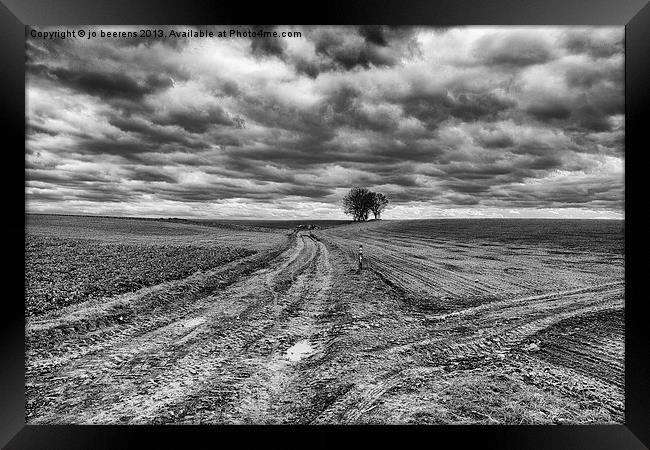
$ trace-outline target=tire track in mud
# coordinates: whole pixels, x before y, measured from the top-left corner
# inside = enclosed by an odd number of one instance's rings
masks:
[[[621,338],[624,333],[624,308],[614,310],[605,310],[581,316],[573,317],[562,321],[555,326],[544,330],[527,339],[525,343],[529,345],[533,344],[539,348],[533,355],[538,359],[561,367],[565,367],[586,376],[591,377],[610,384],[622,392],[624,388],[624,342]]]
[[[44,368],[65,364],[86,354],[114,346],[132,337],[170,324],[194,310],[209,306],[212,299],[211,295],[235,282],[241,277],[252,273],[259,268],[269,264],[283,253],[287,253],[290,243],[289,238],[285,244],[276,249],[259,253],[203,273],[198,273],[182,280],[167,282],[109,299],[91,301],[75,305],[29,320],[26,327],[27,369]]]
[[[426,321],[434,321],[438,329],[454,336],[453,339],[437,336],[429,339],[417,340],[384,347],[372,348],[368,351],[385,350],[392,352],[404,352],[419,347],[426,347],[444,355],[449,359],[462,359],[464,355],[481,356],[503,349],[508,349],[528,337],[565,319],[600,311],[615,311],[623,308],[623,299],[624,287],[619,283],[612,283],[590,289],[583,289],[524,298],[514,301],[490,303],[449,314],[424,316]],[[477,330],[477,334],[469,335],[464,331],[468,328]],[[461,332],[466,336],[458,336]]]
[[[408,386],[412,375],[421,371],[428,372],[427,394],[434,394],[442,389],[448,378],[447,374],[462,374],[465,370],[487,369],[500,360],[494,356],[499,352],[516,351],[516,369],[526,382],[551,392],[556,392],[573,400],[577,399],[590,406],[602,407],[609,411],[613,420],[623,421],[622,385],[599,376],[595,378],[586,370],[582,370],[574,364],[562,369],[550,367],[537,357],[512,347],[535,334],[569,318],[590,314],[593,309],[581,309],[573,314],[569,314],[538,323],[527,324],[520,329],[506,331],[504,340],[508,345],[504,346],[500,337],[496,339],[462,339],[457,342],[441,339],[437,342],[419,342],[415,345],[392,347],[387,350],[369,352],[386,361],[383,371],[369,372],[355,378],[355,386],[321,413],[313,422],[318,424],[335,423],[367,423],[366,414],[381,405],[383,397],[396,388]],[[597,361],[603,365],[613,365],[616,372],[616,361],[603,358]],[[617,307],[595,309],[599,312],[619,311]],[[574,353],[574,357],[586,356]],[[587,355],[585,359],[591,359],[592,355]],[[559,358],[566,357],[560,353]]]
[[[318,344],[311,312],[307,308],[306,323],[301,328],[287,320],[287,326],[280,326],[277,319],[283,317],[284,311],[296,306],[300,299],[323,298],[328,290],[328,268],[327,251],[324,246],[308,236],[298,234],[294,245],[269,266],[196,303],[190,311],[166,325],[140,334],[129,332],[129,338],[87,353],[48,374],[45,367],[32,368],[27,378],[27,390],[50,403],[40,403],[38,415],[29,419],[29,423],[150,423],[161,416],[161,409],[183,402],[185,398],[204,386],[220,385],[231,394],[238,392],[237,384],[254,374],[259,374],[260,342],[276,337],[274,359],[285,349],[299,331],[312,338],[315,348]],[[300,317],[300,312],[296,310],[295,317]]]
[[[380,406],[384,398],[391,396],[394,389],[408,383],[413,373],[426,372],[429,384],[426,393],[435,395],[448,381],[447,373],[461,374],[467,370],[490,370],[493,364],[523,366],[523,372],[535,374],[533,382],[528,374],[527,383],[572,400],[577,399],[591,408],[605,407],[613,421],[622,421],[622,387],[615,377],[622,374],[620,345],[608,344],[604,350],[598,349],[610,340],[622,338],[620,327],[605,339],[575,338],[580,341],[587,339],[587,343],[573,352],[573,357],[592,365],[599,363],[608,367],[600,370],[605,374],[597,378],[579,367],[567,366],[568,355],[551,345],[543,348],[551,354],[545,360],[564,363],[565,368],[550,368],[535,358],[546,354],[529,354],[524,345],[533,338],[566,323],[594,315],[606,316],[620,313],[624,307],[624,282],[613,282],[589,287],[494,301],[444,314],[416,314],[403,302],[398,315],[419,317],[426,330],[418,331],[416,326],[404,333],[385,327],[372,333],[376,345],[358,349],[357,360],[366,357],[381,361],[372,370],[362,369],[349,377],[355,384],[313,419],[313,423],[368,423],[368,413]],[[566,368],[575,375],[572,383],[567,383]],[[380,408],[380,416],[389,421],[383,414],[392,414]],[[343,247],[339,247],[350,259],[354,257]],[[538,362],[524,366],[532,358]]]
[[[275,321],[273,325],[266,330],[264,341],[273,343],[270,351],[247,360],[254,368],[253,375],[238,387],[239,394],[238,403],[220,411],[220,416],[230,423],[283,423],[293,408],[291,403],[296,400],[291,388],[292,379],[297,375],[301,357],[290,360],[286,353],[288,349],[303,344],[309,351],[303,358],[313,360],[319,358],[325,350],[329,340],[327,327],[319,325],[318,320],[327,307],[332,281],[331,267],[326,246],[309,236],[305,236],[311,241],[309,246],[313,250],[302,274],[285,294],[276,297]],[[216,417],[208,414],[202,418],[208,423],[214,423]]]

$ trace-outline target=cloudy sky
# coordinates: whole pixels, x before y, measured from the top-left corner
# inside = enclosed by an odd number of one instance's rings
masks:
[[[27,91],[26,188],[28,212],[221,218],[343,218],[339,202],[349,188],[358,184],[386,193],[392,202],[384,218],[475,217],[522,217],[623,218],[624,183],[623,28],[528,27],[398,28],[376,27],[279,27],[278,31],[302,31],[299,38],[27,39]],[[142,27],[101,27],[105,30],[137,30]],[[232,27],[209,27],[218,32]]]

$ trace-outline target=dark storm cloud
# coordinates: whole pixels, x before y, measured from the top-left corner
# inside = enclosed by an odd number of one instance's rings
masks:
[[[566,71],[566,80],[569,87],[589,90],[593,88],[607,89],[608,87],[610,90],[618,86],[622,86],[624,74],[624,68],[619,64],[614,65],[592,64],[587,63],[568,67]]]
[[[281,57],[283,54],[287,44],[281,38],[273,37],[263,37],[261,38],[256,38],[251,40],[251,52],[257,56],[274,56]],[[263,30],[266,32],[272,32],[273,28]]]
[[[320,144],[328,141],[336,135],[336,129],[328,126],[326,114],[326,104],[320,104],[311,109],[301,109],[294,106],[280,103],[273,99],[266,99],[245,94],[242,98],[241,107],[244,113],[251,121],[278,131],[282,130],[295,132],[302,144],[315,143]],[[280,139],[281,144],[291,144]]]
[[[581,205],[596,204],[610,208],[621,208],[623,201],[623,186],[621,180],[589,180],[578,182],[563,182],[550,186],[512,186],[507,193],[497,192],[492,192],[493,201],[506,200],[515,205],[526,207],[536,207],[540,199],[555,208],[570,207]]]
[[[623,98],[619,99],[614,96],[591,99],[584,97],[575,101],[564,99],[551,98],[541,100],[527,108],[527,112],[537,119],[555,126],[563,126],[569,129],[576,129],[589,132],[600,132],[612,130],[613,126],[609,118],[615,114],[622,114],[624,106]]]
[[[235,178],[232,182],[219,182],[211,184],[208,189],[199,190],[176,185],[149,187],[145,186],[134,189],[135,192],[143,194],[155,194],[162,199],[187,202],[204,202],[242,198],[241,187]],[[320,199],[332,194],[332,190],[325,187],[297,186],[283,185],[270,185],[264,182],[256,182],[246,194],[246,198],[257,200],[274,200],[280,197],[292,196],[297,198]]]
[[[378,110],[376,107],[371,110],[365,108],[363,96],[359,90],[349,86],[342,86],[330,94],[327,99],[323,102],[322,114],[329,119],[329,123],[336,126],[347,126],[359,129],[385,133],[396,131],[399,125],[396,118],[386,110]]]
[[[447,190],[451,190],[458,193],[473,194],[480,193],[485,191],[489,189],[489,187],[481,184],[464,181],[457,182],[446,182],[442,183],[442,187]]]
[[[303,186],[290,186],[280,189],[279,192],[280,194],[289,195],[308,198],[320,199],[328,196],[332,194],[333,190],[329,188],[325,187]]]
[[[397,64],[397,55],[387,52],[380,51],[377,45],[371,41],[367,40],[356,42],[351,42],[343,35],[334,31],[330,32],[322,33],[319,40],[315,44],[316,53],[330,59],[339,66],[346,70],[350,70],[356,67],[367,68],[371,66],[391,66]]]
[[[51,136],[55,136],[59,133],[55,130],[50,129],[47,127],[32,123],[28,123],[30,124],[26,124],[26,132],[33,135],[36,134],[45,134]]]
[[[585,104],[578,107],[575,114],[577,124],[583,129],[584,129],[596,132],[609,131],[611,130],[611,126],[608,120],[608,116],[605,111],[593,105]]]
[[[515,142],[512,137],[504,134],[498,134],[494,135],[490,135],[482,136],[477,139],[479,145],[488,149],[492,149],[507,148],[513,146]]]
[[[80,92],[106,99],[124,98],[137,100],[144,96],[170,87],[172,83],[169,77],[154,74],[150,74],[141,79],[136,79],[123,73],[117,72],[109,73],[90,70],[74,70],[63,68],[48,68],[43,65],[36,65],[28,68],[31,73],[44,76],[55,82]]]
[[[98,188],[93,187],[87,188],[84,192],[75,195],[75,200],[89,201],[93,202],[106,203],[106,202],[119,203],[132,200],[133,196],[129,193],[123,192],[117,192],[112,188]]]
[[[298,57],[293,60],[292,63],[297,73],[303,74],[308,76],[312,78],[315,78],[321,73],[319,72],[328,70],[331,66],[308,60]]]
[[[358,183],[388,193],[393,206],[409,207],[414,203],[457,208],[580,208],[619,211],[622,205],[623,105],[622,34],[609,29],[577,30],[532,28],[511,30],[506,28],[433,30],[404,27],[302,27],[302,39],[266,38],[219,40],[179,40],[173,46],[153,39],[47,43],[27,41],[28,123],[26,129],[28,196],[43,205],[76,201],[91,209],[102,202],[129,204],[134,212],[148,204],[224,205],[242,200],[259,209],[241,211],[246,216],[305,208],[317,202],[324,211],[337,211],[342,192]]]
[[[522,67],[544,63],[550,60],[553,56],[551,45],[542,38],[525,32],[517,33],[497,33],[488,35],[477,41],[475,49],[475,53],[480,60],[487,65],[517,67]]]
[[[160,144],[167,143],[177,143],[190,148],[200,147],[201,143],[197,144],[186,137],[173,130],[168,127],[157,127],[153,122],[148,122],[142,118],[138,117],[127,117],[120,115],[113,115],[107,118],[108,122],[115,127],[127,133],[135,133],[140,139],[150,143],[156,143]]]
[[[391,67],[400,65],[401,61],[418,55],[420,49],[415,38],[416,34],[414,28],[378,26],[362,26],[357,28],[347,28],[343,33],[341,28],[331,27],[322,27],[309,30],[309,38],[313,46],[315,54],[307,58],[303,55],[287,55],[285,46],[276,41],[271,40],[255,43],[255,53],[271,54],[283,57],[286,62],[292,65],[297,72],[315,78],[321,73],[343,70],[368,69],[372,67]]]
[[[213,105],[206,109],[194,109],[171,111],[160,117],[154,119],[154,122],[161,125],[176,125],[191,133],[202,134],[215,125],[219,125],[231,127],[236,126],[243,126],[242,123],[237,121],[228,114],[224,109],[217,105]]]
[[[592,30],[571,30],[566,33],[565,47],[571,52],[579,54],[586,53],[595,58],[606,58],[618,54],[622,54],[624,50],[623,41],[614,36],[608,38],[594,34]]]
[[[365,38],[367,42],[383,47],[388,46],[388,41],[384,33],[384,28],[381,26],[360,26],[359,29],[359,34]]]
[[[571,117],[572,111],[569,105],[560,99],[548,99],[534,104],[527,109],[528,112],[538,119],[545,121],[549,121],[554,119],[558,119],[562,120]]]
[[[98,138],[79,141],[76,146],[76,150],[82,153],[117,155],[129,159],[131,155],[139,153],[145,153],[159,150],[161,146],[151,143],[145,142],[138,140],[122,139]]]
[[[407,161],[417,163],[430,163],[439,162],[446,153],[444,148],[440,145],[427,142],[414,141],[407,146],[403,145],[399,145],[399,142],[387,142],[376,146],[372,153],[372,157],[386,164],[392,164],[402,161]]]
[[[445,121],[451,116],[465,121],[484,120],[488,121],[495,120],[501,112],[512,108],[514,102],[496,97],[493,93],[485,92],[480,93],[464,91],[457,93],[450,92],[427,94],[419,94],[415,91],[411,93],[406,97],[397,100],[402,106],[406,114],[422,121],[434,128],[441,122]]]
[[[39,168],[28,168],[26,171],[26,178],[31,182],[35,182],[54,183],[63,186],[76,186],[80,183],[93,182],[100,182],[111,181],[110,177],[104,174],[97,172],[78,172],[62,170],[45,170],[41,167]]]
[[[527,164],[525,168],[532,170],[538,170],[549,171],[554,169],[558,169],[563,167],[563,163],[562,159],[557,156],[553,155],[546,155],[534,158]]]
[[[150,168],[134,168],[129,175],[129,179],[141,181],[152,182],[157,182],[174,183],[177,181],[176,178],[159,170],[154,169]]]

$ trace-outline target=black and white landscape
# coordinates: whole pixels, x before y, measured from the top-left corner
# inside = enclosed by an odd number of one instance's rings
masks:
[[[26,87],[26,421],[35,424],[95,423],[100,424],[348,423],[485,424],[624,423],[624,164],[623,27],[265,27],[84,27],[85,37],[54,38],[57,28],[34,28],[27,36]],[[125,37],[87,37],[109,31]]]

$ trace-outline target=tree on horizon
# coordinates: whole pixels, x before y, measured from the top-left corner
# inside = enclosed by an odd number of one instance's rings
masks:
[[[343,209],[344,213],[353,217],[353,221],[358,222],[367,221],[371,211],[374,215],[376,219],[380,219],[381,213],[388,204],[388,200],[384,194],[380,193],[375,193],[364,187],[355,186],[347,193],[343,199]]]
[[[381,220],[381,214],[388,204],[389,202],[388,198],[382,193],[376,193],[372,193],[373,196],[372,201],[371,210],[376,220]]]

